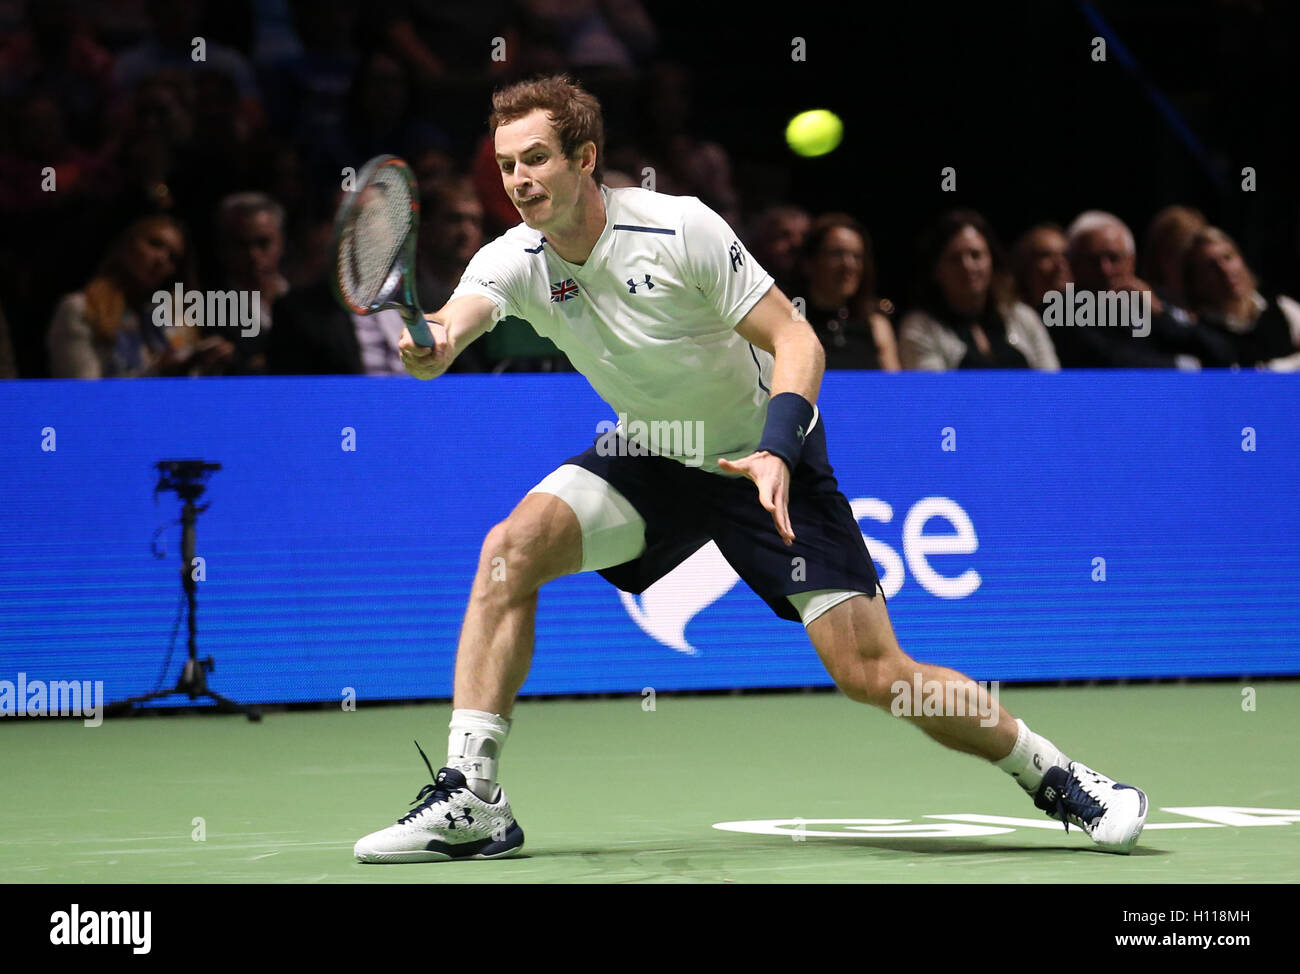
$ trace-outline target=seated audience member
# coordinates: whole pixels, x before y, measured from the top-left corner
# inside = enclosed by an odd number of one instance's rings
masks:
[[[823,344],[827,369],[878,369],[897,372],[900,368],[897,346],[892,325],[880,309],[881,303],[875,293],[875,268],[869,236],[857,221],[845,214],[827,214],[813,222],[805,241],[800,262],[806,285],[807,318]]]
[[[187,243],[182,226],[170,216],[158,215],[136,220],[113,243],[93,277],[82,290],[66,295],[56,307],[47,335],[51,375],[56,378],[110,378],[217,373],[234,352],[229,343],[218,338],[202,339],[194,328],[179,327],[181,309],[173,308],[170,323],[162,328],[158,324],[159,307],[151,300],[157,290],[171,291],[175,283],[186,280]]]
[[[1184,258],[1183,291],[1191,309],[1202,323],[1226,335],[1236,350],[1236,360],[1241,366],[1287,372],[1300,370],[1300,303],[1285,295],[1261,296],[1255,276],[1247,265],[1234,241],[1218,228],[1205,227],[1192,239]]]
[[[779,203],[764,210],[754,220],[750,236],[750,249],[758,262],[773,278],[779,288],[788,296],[794,295],[800,286],[798,266],[801,252],[811,224],[810,214],[798,207]]]
[[[275,306],[275,326],[269,335],[267,367],[272,374],[331,374],[408,375],[397,348],[404,326],[400,313],[392,309],[367,316],[353,314],[339,305],[330,282],[336,259],[331,246],[333,219],[339,200],[335,199],[305,238],[318,239],[325,252],[306,263],[320,270],[316,279],[289,294]],[[470,186],[471,203],[446,210],[429,202],[434,189],[422,193],[421,226],[418,239],[421,248],[417,265],[417,294],[424,311],[438,311],[450,293],[441,282],[450,273],[459,278],[455,257],[474,239],[476,196]],[[450,369],[455,372],[485,371],[480,340],[462,351]],[[437,253],[433,260],[428,260],[427,246]],[[436,240],[434,235],[446,232],[447,240]]]
[[[922,241],[919,266],[921,273],[918,307],[903,319],[900,330],[900,349],[903,368],[938,371],[966,368],[1031,368],[1049,371],[1060,369],[1051,339],[1035,311],[1014,298],[1014,286],[997,240],[983,217],[972,210],[956,210],[943,215]]]
[[[1152,288],[1157,299],[1173,314],[1186,308],[1183,275],[1184,260],[1189,246],[1195,237],[1208,223],[1198,210],[1179,205],[1171,205],[1160,210],[1152,219],[1147,229],[1140,264],[1142,277]]]
[[[1066,255],[1068,243],[1064,230],[1054,223],[1041,223],[1025,231],[1015,242],[1012,249],[1012,267],[1019,299],[1030,307],[1041,311],[1046,295],[1052,292],[1064,293],[1065,287],[1072,280],[1070,266]]]
[[[141,81],[160,72],[178,72],[192,74],[218,73],[229,77],[235,86],[241,127],[258,128],[264,116],[252,67],[242,53],[204,37],[203,58],[197,60],[194,42],[199,35],[198,26],[202,19],[207,0],[180,2],[173,0],[145,0],[152,30],[142,41],[119,55],[113,70],[113,84],[121,96],[129,96]]]
[[[7,321],[3,312],[3,308],[0,308],[0,379],[10,379],[18,377],[17,362],[10,336]]]
[[[1128,292],[1128,319],[1054,328],[1053,338],[1068,368],[1156,367],[1195,370],[1203,366],[1227,366],[1236,359],[1231,344],[1187,316],[1170,311],[1146,282],[1136,277],[1134,240],[1130,229],[1117,217],[1104,211],[1088,211],[1078,216],[1067,231],[1068,253],[1077,292],[1090,291],[1100,296]],[[1150,320],[1138,320],[1145,302],[1144,294],[1150,294]],[[1098,319],[1102,303],[1115,308],[1115,302],[1097,300]]]
[[[325,279],[289,294],[277,307],[275,327],[269,335],[267,350],[267,369],[269,373],[298,375],[331,374],[407,375],[397,348],[404,326],[400,313],[393,309],[366,316],[352,314],[338,305],[329,281]]]
[[[280,268],[284,252],[284,208],[269,196],[258,191],[230,194],[221,201],[216,219],[216,247],[221,269],[220,290],[234,290],[247,294],[258,293],[258,309],[255,327],[224,327],[221,333],[234,343],[237,355],[230,371],[239,374],[256,374],[266,371],[266,349],[273,323],[275,306],[289,292],[289,285]]]
[[[456,178],[449,181],[432,184],[421,192],[420,228],[418,233],[417,276],[418,293],[424,308],[437,310],[449,299],[468,263],[483,243],[483,208],[469,178]]]

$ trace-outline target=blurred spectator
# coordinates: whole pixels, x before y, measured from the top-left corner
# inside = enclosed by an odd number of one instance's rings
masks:
[[[903,368],[939,371],[962,368],[1031,368],[1053,372],[1060,367],[1048,332],[1034,311],[1014,297],[1014,286],[998,241],[982,216],[972,210],[956,210],[943,215],[922,241],[919,262],[919,305],[901,321],[900,349]]]
[[[215,38],[200,37],[199,28],[207,0],[146,0],[151,26],[150,36],[121,54],[114,69],[114,84],[119,93],[129,95],[140,81],[160,72],[175,72],[191,75],[218,74],[229,78],[235,89],[240,127],[250,130],[261,125],[262,109],[251,64],[237,51],[217,42]],[[202,40],[202,60],[195,60],[195,40]]]
[[[1056,328],[1054,337],[1066,366],[1089,368],[1140,367],[1172,367],[1193,371],[1203,366],[1226,366],[1235,362],[1235,352],[1230,343],[1210,329],[1198,325],[1186,315],[1168,311],[1157,295],[1151,294],[1151,319],[1135,330],[1135,321],[1109,321],[1101,325]],[[1069,258],[1077,290],[1104,293],[1128,292],[1135,296],[1152,291],[1148,284],[1135,276],[1135,243],[1130,229],[1115,215],[1102,211],[1087,211],[1074,220],[1067,232]]]
[[[328,280],[322,280],[289,294],[277,308],[276,326],[269,336],[267,372],[297,375],[332,374],[407,375],[397,347],[404,325],[399,311],[389,310],[366,316],[352,314],[338,305]]]
[[[325,195],[318,184],[328,185],[330,192],[338,189],[342,179],[341,173],[312,174],[302,158],[298,146],[275,138],[261,139],[250,152],[249,183],[243,188],[260,190],[281,205],[286,213],[285,241],[287,250],[291,248],[297,232],[301,231],[303,221],[307,220],[316,202]],[[313,175],[320,176],[314,181]]]
[[[0,308],[0,379],[10,379],[18,377],[17,362],[9,332],[8,324],[3,312],[3,308]]]
[[[72,0],[28,0],[23,11],[23,28],[0,40],[0,95],[12,99],[38,90],[48,93],[58,105],[75,139],[80,140],[82,148],[91,149],[102,137],[103,106],[111,90],[112,55],[100,45]]]
[[[466,266],[483,243],[483,207],[469,177],[455,177],[429,186],[421,194],[421,214],[417,260],[417,292],[425,310],[435,311],[444,305],[458,284]],[[455,372],[479,372],[488,370],[489,364],[485,356],[485,343],[479,341],[464,349],[450,368]]]
[[[811,224],[811,218],[805,210],[788,204],[779,204],[766,208],[754,219],[750,235],[750,250],[760,265],[771,274],[777,285],[786,295],[793,295],[799,284],[799,257]]]
[[[1070,266],[1066,254],[1068,243],[1064,230],[1055,223],[1043,223],[1031,227],[1018,238],[1012,249],[1012,265],[1019,299],[1028,306],[1041,311],[1046,295],[1050,292],[1064,293],[1065,286],[1072,281]]]
[[[293,7],[296,0],[253,0],[253,35],[250,55],[255,64],[260,66],[297,58],[303,54],[303,43],[295,27]]]
[[[196,251],[201,267],[209,268],[216,255],[218,230],[211,218],[225,198],[235,193],[255,188],[262,189],[268,181],[269,172],[256,169],[260,161],[254,134],[239,113],[237,92],[233,80],[221,74],[207,73],[194,77],[194,134],[185,163],[180,169],[176,187],[179,211],[192,217]]]
[[[221,267],[221,290],[233,289],[244,292],[259,292],[257,328],[249,328],[250,334],[231,333],[229,337],[235,342],[236,356],[232,367],[235,372],[256,374],[265,371],[267,342],[272,329],[275,305],[289,292],[289,285],[280,268],[284,250],[284,210],[275,200],[263,193],[247,192],[230,195],[221,201],[217,218],[217,250]]]
[[[293,141],[304,142],[315,140],[338,142],[341,136],[347,97],[360,57],[355,47],[359,0],[292,0],[288,4],[302,50],[268,64],[263,73],[267,113],[277,132]]]
[[[66,295],[58,304],[47,335],[51,372],[54,378],[108,378],[205,373],[218,368],[231,354],[230,346],[219,339],[201,339],[193,329],[180,327],[176,308],[168,326],[158,327],[159,308],[151,303],[155,292],[192,279],[188,272],[188,253],[183,227],[170,216],[158,215],[137,220],[114,241],[93,277],[82,290]]]
[[[316,218],[302,237],[319,247],[319,252],[303,265],[302,270],[314,269],[316,273],[278,302],[275,308],[275,324],[266,341],[267,371],[273,374],[307,375],[334,374],[407,375],[397,347],[404,325],[400,313],[391,309],[367,316],[353,314],[339,304],[332,285],[336,257],[331,248],[333,217],[343,194],[337,193],[321,204]],[[442,306],[427,299],[417,285],[417,293],[425,310],[433,311]]]
[[[353,76],[347,98],[341,142],[335,141],[331,133],[313,134],[313,139],[327,155],[335,175],[346,165],[359,170],[368,159],[380,154],[393,153],[408,159],[416,158],[429,147],[445,149],[448,143],[446,133],[413,116],[411,84],[406,70],[400,62],[384,52],[376,51],[363,58]]]
[[[274,181],[279,174],[240,113],[238,92],[232,79],[219,73],[185,73],[170,71],[151,75],[138,84],[124,108],[126,116],[114,141],[114,176],[116,183],[109,209],[118,224],[143,213],[164,209],[188,220],[198,264],[206,273],[217,264],[214,215],[222,199],[234,192]]]
[[[95,35],[112,51],[122,50],[137,42],[149,32],[149,20],[143,0],[106,0],[95,4],[86,13],[92,18]]]
[[[509,0],[476,0],[470,3],[449,3],[444,0],[381,0],[375,6],[374,16],[380,25],[380,35],[423,86],[448,78],[478,79],[505,69],[512,51],[518,54],[519,38],[511,22],[513,3]],[[494,61],[491,57],[491,40],[496,37],[505,38],[507,61]]]
[[[187,159],[194,133],[194,92],[191,80],[183,76],[161,74],[142,81],[136,86],[119,127],[110,141],[114,158],[112,195],[118,200],[118,208],[133,214],[141,210],[172,209],[176,204],[175,189],[182,163]]]
[[[876,277],[870,239],[865,230],[855,219],[843,214],[826,214],[812,224],[805,242],[801,264],[807,286],[807,318],[825,347],[826,369],[878,369],[897,372],[900,368],[897,346],[892,325],[880,309],[882,304],[875,294]]]
[[[742,226],[738,195],[733,186],[730,157],[719,143],[698,139],[691,133],[692,93],[693,81],[688,69],[677,64],[659,63],[652,69],[646,79],[645,117],[639,129],[641,142],[609,153],[607,165],[634,175],[643,174],[647,167],[653,170],[656,190],[665,194],[697,196],[734,227]]]
[[[436,143],[426,143],[421,145],[408,155],[408,160],[419,184],[422,187],[438,183],[454,177],[456,168],[454,160],[445,148]]]
[[[1259,293],[1257,279],[1243,259],[1235,242],[1218,228],[1205,227],[1193,238],[1186,251],[1184,263],[1184,291],[1191,308],[1200,321],[1228,336],[1236,350],[1236,361],[1243,366],[1290,372],[1300,370],[1300,304],[1284,294],[1266,298]]]
[[[1201,211],[1179,205],[1173,205],[1164,208],[1155,215],[1148,226],[1141,261],[1141,273],[1162,304],[1170,308],[1185,308],[1187,304],[1184,292],[1183,267],[1187,250],[1193,239],[1207,224]]]
[[[444,305],[458,283],[465,267],[483,243],[483,209],[471,182],[465,178],[459,178],[433,185],[422,191],[417,268],[418,293],[424,306],[432,310]]]
[[[69,139],[62,107],[51,92],[37,91],[26,96],[17,104],[12,126],[14,139],[12,148],[0,148],[0,207],[15,209],[54,209],[98,189],[103,180],[105,164],[101,155],[79,147]],[[53,182],[47,181],[45,169],[53,169]]]
[[[530,71],[582,70],[585,75],[590,75],[593,69],[604,74],[632,74],[638,64],[653,53],[657,40],[656,30],[639,0],[521,0],[517,6],[521,38],[528,50]]]
[[[302,203],[297,219],[291,222],[285,236],[286,256],[282,263],[282,269],[291,291],[325,280],[334,273],[336,257],[333,248],[334,217],[341,194],[336,184],[334,192],[328,194],[313,191]]]

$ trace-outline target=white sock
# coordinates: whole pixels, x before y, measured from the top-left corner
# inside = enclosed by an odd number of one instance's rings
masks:
[[[1018,719],[1019,732],[1015,745],[1008,756],[996,762],[996,766],[1010,774],[1024,790],[1032,795],[1038,788],[1046,771],[1054,766],[1069,767],[1070,759],[1048,740],[1030,730],[1024,722]]]
[[[486,802],[493,802],[497,793],[496,781],[499,761],[511,723],[509,719],[482,711],[457,709],[453,711],[449,734],[447,767],[461,771],[473,793]]]

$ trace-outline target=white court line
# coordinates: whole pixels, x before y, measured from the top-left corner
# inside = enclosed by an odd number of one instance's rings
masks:
[[[925,818],[953,820],[972,823],[1018,827],[1059,831],[1063,825],[1058,821],[1047,819],[1030,819],[1008,816],[997,816],[978,814],[949,814],[945,815],[926,815]],[[1174,822],[1170,823],[1147,823],[1144,830],[1165,830],[1215,828],[1226,827],[1221,824],[1201,822]]]

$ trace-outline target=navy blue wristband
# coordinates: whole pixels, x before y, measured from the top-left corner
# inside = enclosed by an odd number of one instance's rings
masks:
[[[792,474],[798,465],[805,437],[811,425],[815,408],[801,395],[791,392],[784,392],[770,399],[763,433],[757,450],[769,452],[784,459]]]

